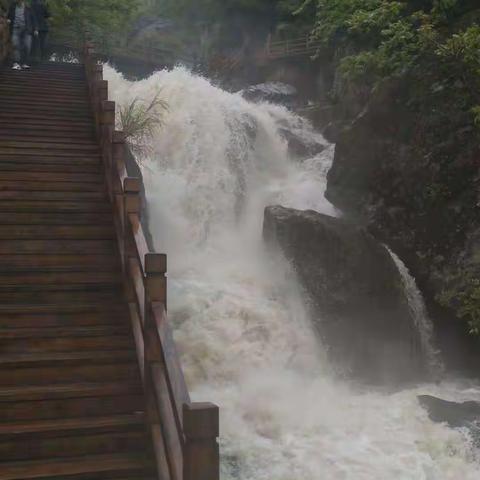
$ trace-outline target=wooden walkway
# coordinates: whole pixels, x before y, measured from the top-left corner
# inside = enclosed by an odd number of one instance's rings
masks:
[[[209,404],[191,404],[165,314],[166,293],[165,256],[148,252],[139,221],[140,210],[138,179],[127,178],[122,158],[123,136],[114,130],[114,105],[106,99],[108,85],[101,79],[102,73],[91,56],[91,48],[86,50],[86,65],[45,64],[30,71],[0,71],[0,480],[47,479],[68,480],[126,479],[216,480],[218,476],[218,408]]]

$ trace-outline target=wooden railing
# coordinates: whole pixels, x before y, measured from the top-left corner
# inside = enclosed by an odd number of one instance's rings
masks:
[[[164,67],[168,56],[166,50],[154,42],[149,42],[140,44],[130,45],[124,41],[114,40],[111,39],[103,44],[96,44],[96,54],[106,60],[119,59],[128,59],[158,67]],[[49,43],[51,48],[55,50],[60,48],[70,50],[74,52],[82,51],[83,47],[83,43],[77,43],[73,34],[69,35],[56,34]],[[185,58],[179,59],[187,64],[190,59]]]
[[[114,210],[114,219],[134,334],[146,401],[147,419],[152,435],[160,480],[219,480],[219,450],[217,439],[219,432],[219,408],[212,403],[191,403],[166,313],[167,293],[166,266],[166,255],[149,252],[140,220],[141,211],[140,182],[138,178],[128,177],[124,161],[126,145],[123,133],[115,130],[115,103],[108,100],[108,83],[103,78],[103,66],[97,63],[92,44],[87,42],[84,48],[84,60],[97,133],[100,141],[108,190]]]
[[[10,39],[9,31],[9,27],[7,22],[5,18],[0,17],[0,66],[4,62],[7,57],[9,49],[9,37]]]
[[[316,54],[320,46],[320,42],[317,40],[312,40],[310,35],[306,35],[298,38],[275,41],[273,41],[271,36],[268,38],[266,46],[266,56],[268,60],[299,56],[312,56]]]

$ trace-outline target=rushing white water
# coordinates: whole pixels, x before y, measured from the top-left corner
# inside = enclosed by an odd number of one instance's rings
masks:
[[[333,147],[301,163],[293,160],[280,133],[284,128],[312,142],[325,142],[306,122],[281,107],[265,104],[255,105],[222,90],[182,68],[157,73],[145,80],[131,83],[109,68],[105,69],[113,98],[123,103],[137,96],[148,100],[160,89],[170,106],[164,125],[153,140],[153,153],[144,165],[152,224],[157,250],[169,253],[169,312],[193,399],[213,401],[221,406],[222,479],[232,480],[478,480],[480,468],[466,434],[431,422],[415,397],[421,392],[455,400],[480,399],[480,388],[459,382],[428,385],[395,393],[364,390],[336,379],[312,328],[294,278],[284,260],[265,250],[261,240],[263,206],[276,203],[302,209],[310,208],[334,215],[336,210],[324,199],[326,175],[332,159]]]
[[[403,261],[392,251],[386,247],[397,267],[401,277],[405,293],[412,316],[416,327],[419,333],[422,351],[426,358],[428,369],[433,376],[439,378],[442,376],[444,369],[438,350],[434,347],[433,330],[433,323],[429,315],[422,295],[416,283],[415,279],[410,273]]]

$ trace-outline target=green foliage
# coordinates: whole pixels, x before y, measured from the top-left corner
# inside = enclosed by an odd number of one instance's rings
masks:
[[[154,134],[163,124],[163,116],[168,109],[168,105],[166,101],[160,98],[160,92],[158,92],[148,104],[136,97],[131,101],[119,107],[117,127],[124,132],[127,142],[134,153],[141,156],[148,153],[148,147]]]
[[[442,304],[446,306],[455,308],[458,316],[468,322],[470,333],[475,335],[480,336],[480,279],[465,272],[461,272],[458,276],[457,280],[462,279],[457,283],[457,287],[443,292],[439,299]]]
[[[89,30],[95,40],[105,37],[106,35],[121,31],[133,17],[138,10],[140,4],[140,0],[49,0],[48,3],[52,12],[52,20],[54,29],[71,32],[71,36],[78,37],[85,29]]]

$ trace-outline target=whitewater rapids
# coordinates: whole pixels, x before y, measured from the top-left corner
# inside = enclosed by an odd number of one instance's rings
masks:
[[[228,93],[181,67],[156,73],[143,81],[129,82],[111,68],[104,68],[112,98],[122,105],[136,97],[149,101],[157,92],[170,104],[163,125],[152,141],[151,154],[142,162],[156,251],[169,254],[169,313],[193,400],[209,400],[221,406],[222,480],[479,480],[480,465],[467,434],[432,422],[417,402],[416,394],[429,394],[452,400],[480,400],[480,388],[458,381],[427,385],[395,393],[367,391],[336,378],[326,358],[326,348],[317,340],[292,272],[280,257],[264,249],[261,235],[264,206],[274,204],[336,215],[335,209],[325,200],[326,174],[333,158],[333,149],[308,123],[280,106],[249,103],[238,94]],[[325,145],[324,151],[300,162],[288,151],[285,130],[310,143]]]

